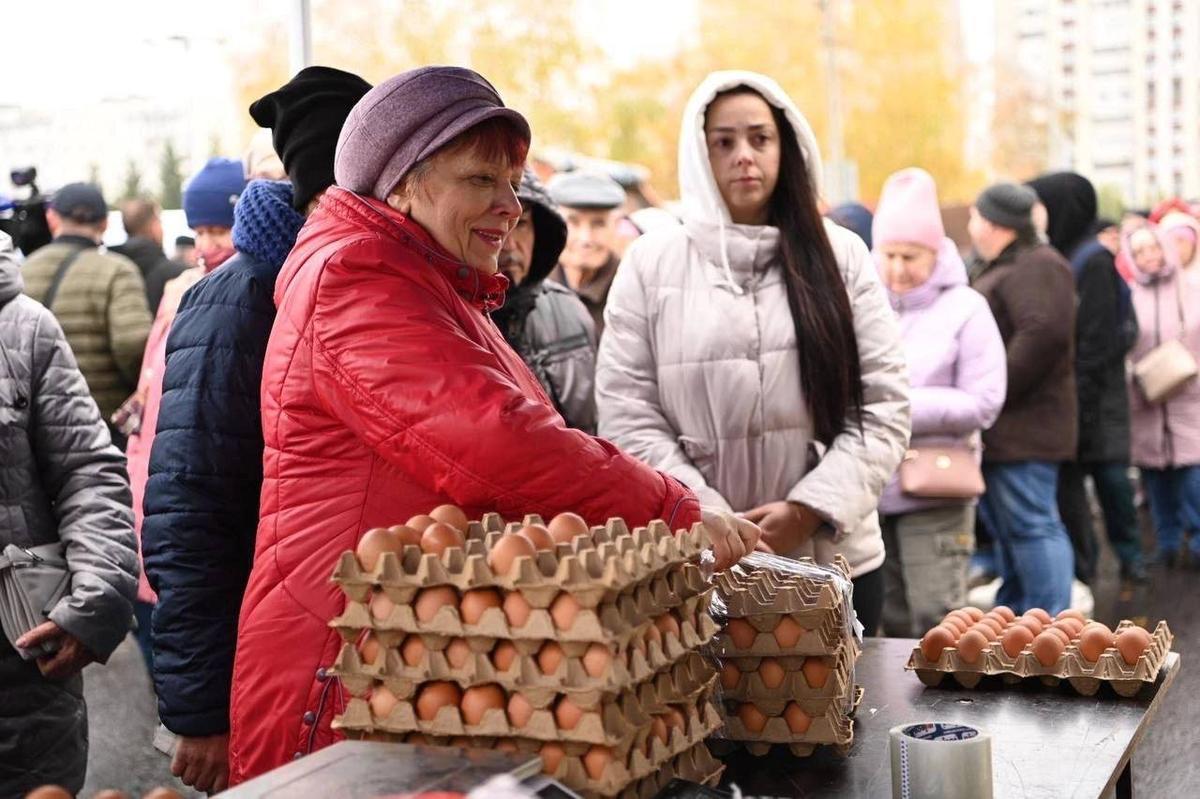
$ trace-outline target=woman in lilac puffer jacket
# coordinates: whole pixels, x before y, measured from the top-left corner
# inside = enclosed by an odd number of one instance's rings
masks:
[[[966,270],[954,243],[945,236],[932,177],[921,169],[909,168],[892,175],[885,184],[873,225],[873,254],[899,321],[910,372],[912,420],[911,452],[925,446],[967,447],[980,454],[980,432],[995,423],[1004,402],[1006,389],[1005,348],[985,298],[967,286]],[[886,487],[879,508],[886,552],[883,626],[885,635],[902,637],[917,636],[938,622],[949,609],[965,605],[967,565],[974,546],[974,501],[921,499],[904,494],[897,474]]]

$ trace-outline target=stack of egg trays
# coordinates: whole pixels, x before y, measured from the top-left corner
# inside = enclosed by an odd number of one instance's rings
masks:
[[[1094,696],[1103,684],[1109,684],[1117,695],[1124,697],[1133,697],[1147,684],[1155,682],[1173,643],[1173,636],[1165,620],[1159,622],[1151,635],[1151,643],[1135,664],[1127,664],[1115,647],[1108,647],[1093,664],[1080,654],[1076,640],[1068,644],[1059,660],[1049,666],[1043,666],[1033,654],[1029,644],[1015,657],[1008,656],[998,640],[984,647],[976,663],[968,663],[960,658],[955,647],[946,647],[936,662],[927,661],[917,645],[905,668],[914,671],[925,685],[935,688],[948,674],[960,685],[968,689],[976,687],[984,677],[999,675],[1005,682],[1016,683],[1033,678],[1048,686],[1055,687],[1065,680],[1081,695]],[[1132,621],[1122,620],[1113,634],[1134,625]]]
[[[332,577],[348,598],[346,610],[330,623],[346,641],[331,672],[341,679],[352,699],[333,725],[353,737],[416,734],[440,744],[465,738],[483,746],[513,738],[518,748],[534,751],[545,741],[560,741],[568,752],[553,776],[586,795],[614,795],[671,773],[672,764],[695,776],[713,777],[707,752],[695,752],[722,722],[714,704],[716,675],[710,663],[696,653],[713,638],[717,628],[708,612],[711,590],[695,562],[710,543],[702,524],[673,535],[662,521],[631,531],[620,518],[533,558],[518,557],[509,575],[495,575],[487,565],[487,553],[500,535],[542,520],[535,515],[505,529],[495,513],[469,525],[466,547],[449,549],[439,557],[410,546],[400,555],[384,552],[374,570],[362,571],[353,552],[342,553]],[[503,711],[489,711],[477,726],[465,725],[457,708],[445,707],[431,721],[417,719],[413,702],[421,682],[449,679],[464,688],[490,683],[525,694],[536,710],[523,729],[511,728]],[[503,594],[519,591],[532,608],[526,625],[511,629],[501,608],[487,608],[475,624],[464,624],[456,607],[443,607],[427,622],[415,618],[410,603],[422,588],[449,585],[460,591],[491,587]],[[666,744],[649,734],[649,717],[669,706],[686,709],[684,729],[672,729]],[[566,590],[582,607],[568,630],[557,629],[547,609],[556,596]],[[612,747],[615,759],[599,780],[589,778],[582,765],[582,754],[593,744]],[[573,730],[557,730],[551,706],[559,694],[567,695],[586,712]],[[607,646],[613,657],[609,672],[594,678],[583,669],[582,654],[594,642]],[[373,718],[367,700],[375,685],[386,685],[400,701],[386,719]],[[554,675],[543,674],[534,660],[535,653],[549,639],[561,644],[565,657]],[[374,664],[362,664],[354,643],[365,630],[373,631],[385,654]],[[420,635],[427,651],[422,661],[410,667],[395,648],[409,635]],[[519,654],[507,671],[498,671],[487,655],[498,641],[511,641]],[[461,668],[452,668],[443,651],[452,638],[465,638],[473,654]],[[647,641],[646,634],[655,617],[669,611],[679,620],[679,636],[669,631]],[[388,619],[374,619],[368,603],[375,590],[386,593],[396,605]]]
[[[861,629],[853,613],[849,564],[840,554],[830,566],[823,566],[808,558],[796,560],[753,552],[732,569],[717,575],[712,614],[727,624],[732,619],[741,619],[757,631],[750,647],[737,647],[726,629],[719,633],[707,650],[720,667],[732,662],[742,674],[736,685],[722,689],[721,704],[725,721],[722,738],[739,743],[754,755],[766,754],[774,745],[787,745],[796,756],[808,756],[821,744],[845,754],[853,740],[852,715],[863,694],[854,681],[854,665],[861,651]],[[808,657],[823,657],[832,670],[824,686],[818,689],[809,687],[800,670]],[[764,728],[756,733],[746,729],[735,711],[742,702],[753,702],[769,718]],[[765,686],[756,670],[764,657],[774,657],[785,670],[784,682],[774,689]],[[792,733],[782,716],[785,706],[794,700],[813,721],[805,733]],[[784,618],[789,618],[805,631],[794,646],[784,649],[772,633]]]

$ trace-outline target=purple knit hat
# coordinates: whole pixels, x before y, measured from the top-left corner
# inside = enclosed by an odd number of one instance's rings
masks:
[[[412,167],[466,130],[488,119],[502,117],[511,120],[528,142],[531,136],[528,123],[519,112],[505,107],[495,88],[475,71],[459,67],[428,66],[401,73],[373,88],[353,107],[340,133],[335,154],[334,172],[337,185],[359,194],[385,200]]]

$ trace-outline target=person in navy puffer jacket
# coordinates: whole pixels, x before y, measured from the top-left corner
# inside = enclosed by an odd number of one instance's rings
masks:
[[[372,87],[356,75],[325,67],[309,67],[249,108],[256,122],[273,130],[273,141],[291,181],[252,181],[236,204],[233,240],[238,254],[186,292],[169,333],[162,402],[145,495],[143,534],[145,570],[159,601],[153,613],[154,681],[162,723],[179,737],[172,772],[199,791],[220,792],[227,784],[230,689],[239,610],[252,562],[262,480],[263,448],[259,397],[264,355],[276,312],[273,296],[276,278],[309,211],[333,181],[333,158],[338,134],[350,108]]]

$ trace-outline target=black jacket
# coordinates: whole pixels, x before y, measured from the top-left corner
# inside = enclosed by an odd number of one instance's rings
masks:
[[[125,256],[136,264],[141,272],[145,285],[147,301],[152,315],[156,314],[167,282],[181,274],[185,267],[167,258],[161,247],[152,241],[142,237],[131,237],[123,244],[108,249]]]

